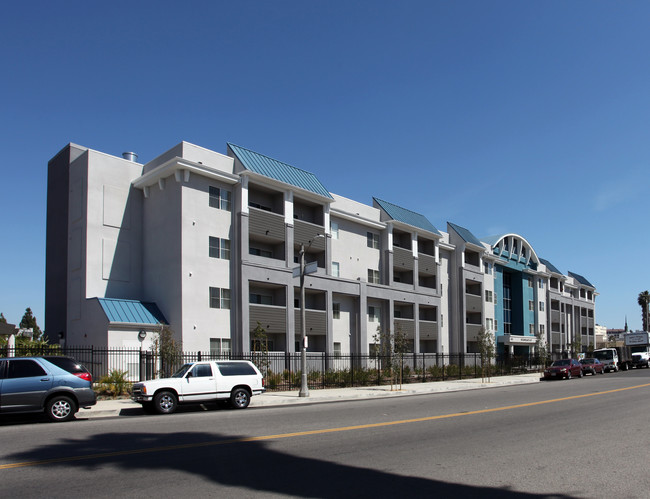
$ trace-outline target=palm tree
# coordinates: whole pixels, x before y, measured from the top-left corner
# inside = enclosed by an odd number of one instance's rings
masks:
[[[650,302],[650,294],[647,290],[640,293],[638,297],[638,303],[642,309],[642,314],[643,330],[648,332],[648,309]]]

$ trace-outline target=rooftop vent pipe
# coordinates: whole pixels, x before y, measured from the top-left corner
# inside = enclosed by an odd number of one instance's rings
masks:
[[[124,159],[133,162],[137,162],[138,156],[136,153],[132,152],[123,152],[122,155]]]

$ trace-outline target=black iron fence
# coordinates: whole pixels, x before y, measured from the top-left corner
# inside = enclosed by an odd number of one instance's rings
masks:
[[[534,357],[517,357],[493,359],[490,363],[482,363],[480,353],[455,354],[413,353],[386,355],[307,353],[308,384],[310,389],[438,381],[449,379],[475,378],[532,372],[542,370],[544,361]],[[265,375],[267,390],[290,390],[299,388],[301,383],[301,353],[267,352],[254,352],[243,354],[214,354],[202,352],[184,352],[172,357],[165,357],[153,352],[136,349],[116,349],[89,347],[60,347],[56,344],[34,347],[17,347],[8,352],[7,347],[0,349],[0,356],[25,356],[64,355],[73,357],[89,369],[95,381],[120,370],[128,381],[137,381],[168,376],[184,363],[201,360],[249,360],[256,364]]]

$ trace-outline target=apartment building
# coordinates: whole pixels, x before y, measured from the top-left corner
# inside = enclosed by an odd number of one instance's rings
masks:
[[[310,352],[370,353],[378,331],[398,330],[406,335],[410,350],[419,353],[458,353],[478,351],[477,336],[482,327],[494,334],[500,353],[518,355],[534,352],[540,333],[554,352],[561,353],[580,342],[586,348],[594,339],[595,288],[579,274],[564,275],[540,258],[522,236],[511,234],[480,239],[459,225],[448,223],[445,231],[438,230],[423,214],[376,197],[368,205],[332,193],[311,173],[234,144],[227,144],[226,155],[184,142],[143,165],[130,152],[119,158],[70,143],[49,162],[46,279],[46,329],[52,341],[112,347],[148,346],[163,324],[170,327],[187,351],[248,352],[254,343],[253,330],[264,329],[270,351],[299,351],[301,294],[296,270],[302,252],[311,271],[305,278],[305,327]]]

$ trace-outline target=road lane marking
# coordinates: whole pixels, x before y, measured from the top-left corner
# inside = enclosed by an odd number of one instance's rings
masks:
[[[340,432],[375,428],[423,422],[466,416],[504,411],[572,400],[614,393],[629,390],[650,387],[650,383],[628,387],[546,400],[479,410],[400,420],[342,427],[321,429],[279,434],[250,437],[243,437],[226,440],[173,445],[150,448],[126,450],[65,457],[4,464],[0,465],[0,470],[20,468],[34,466],[105,458],[168,451],[250,442],[274,440]]]

